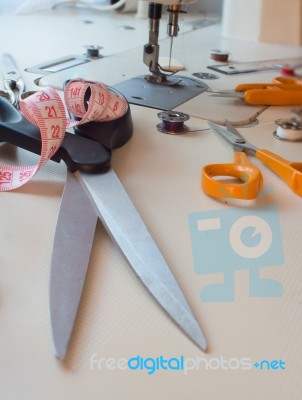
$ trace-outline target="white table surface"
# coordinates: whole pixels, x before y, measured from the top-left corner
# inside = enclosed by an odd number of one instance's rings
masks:
[[[174,136],[161,134],[156,129],[158,110],[131,105],[134,128],[133,136],[127,144],[113,153],[112,166],[121,180],[168,262],[206,335],[209,345],[207,355],[198,350],[170,320],[146,291],[100,224],[97,228],[86,284],[75,330],[67,358],[63,363],[54,358],[49,318],[48,285],[53,236],[66,174],[65,165],[50,162],[26,185],[15,191],[0,194],[0,266],[0,398],[6,400],[71,399],[78,400],[163,399],[259,399],[298,400],[301,396],[301,320],[301,224],[302,200],[288,189],[279,178],[253,158],[253,162],[261,168],[264,179],[264,194],[253,202],[219,201],[206,196],[200,189],[200,169],[207,163],[232,161],[232,149],[209,130]],[[60,89],[65,79],[76,76],[101,80],[109,85],[146,72],[142,59],[142,46],[147,40],[147,21],[136,20],[133,16],[114,14],[101,16],[91,12],[61,9],[56,11],[25,16],[1,15],[1,50],[12,53],[21,69],[70,54],[81,54],[85,44],[103,45],[105,58],[77,68],[46,76],[40,80],[40,85],[51,85]],[[250,276],[248,268],[234,271],[234,299],[230,301],[201,301],[200,290],[209,284],[222,282],[229,261],[226,256],[220,273],[196,273],[193,255],[193,245],[189,220],[198,213],[201,218],[213,215],[222,219],[228,210],[236,220],[240,212],[248,216],[252,209],[264,216],[271,212],[280,225],[279,229],[272,232],[273,238],[280,236],[283,260],[260,270],[261,278],[275,279],[284,289],[280,297],[251,297],[249,293]],[[235,61],[251,61],[301,56],[301,48],[221,38],[217,25],[197,30],[185,27],[186,33],[175,40],[174,56],[185,64],[187,75],[207,69],[210,48],[228,49]],[[231,100],[209,98],[208,94],[203,94],[178,108],[192,116],[188,123],[190,130],[207,129],[206,120],[231,116],[233,121],[245,119],[259,109]],[[270,149],[289,159],[301,160],[302,143],[280,142],[273,137],[276,119],[291,116],[291,107],[271,107],[260,113],[258,126],[239,129],[255,145]],[[161,356],[167,358],[184,356],[192,370],[185,371],[161,370],[149,375],[147,370],[118,369],[118,360],[137,356],[155,358]],[[233,87],[237,83],[247,81],[270,81],[275,73],[262,72],[234,77],[221,76],[216,81],[206,81],[213,89]],[[0,162],[28,163],[36,158],[8,144],[0,147]],[[237,360],[248,359],[252,363],[277,360],[285,369],[235,368]],[[40,76],[24,72],[28,89],[36,89],[35,80]],[[168,41],[162,41],[163,55],[167,55]],[[134,25],[137,30],[125,30],[119,26]],[[82,24],[81,20],[93,20],[94,24]],[[223,257],[229,244],[219,250]],[[93,363],[93,359],[100,361],[99,368]]]

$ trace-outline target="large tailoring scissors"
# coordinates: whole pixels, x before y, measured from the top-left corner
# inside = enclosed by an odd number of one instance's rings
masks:
[[[129,107],[127,107],[125,114],[116,120],[101,122],[90,122],[77,129],[76,134],[67,132],[61,146],[51,159],[57,162],[64,161],[68,170],[54,241],[50,277],[50,309],[51,323],[56,356],[61,360],[65,357],[75,322],[84,284],[97,221],[99,217],[105,228],[116,243],[128,262],[144,285],[172,319],[193,342],[204,351],[208,347],[203,333],[170,269],[114,171],[110,168],[111,150],[125,144],[132,135],[132,121]],[[0,97],[0,139],[37,154],[41,154],[41,136],[38,128],[29,122],[5,99]]]
[[[277,174],[289,187],[297,195],[302,196],[302,162],[291,162],[265,149],[259,149],[245,140],[229,121],[226,121],[226,128],[208,121],[210,128],[216,132],[232,145],[234,150],[234,162],[229,164],[211,164],[203,167],[201,175],[201,183],[203,191],[207,194],[215,197],[222,198],[251,199],[256,198],[262,187],[263,181],[262,175],[258,167],[250,163],[244,151],[250,151],[269,168]],[[235,180],[231,182],[223,178]]]

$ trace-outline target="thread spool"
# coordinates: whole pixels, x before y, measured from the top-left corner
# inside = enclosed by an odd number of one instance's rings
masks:
[[[296,108],[295,108],[291,110],[296,116],[295,119],[299,121],[301,124],[302,122],[302,108],[300,107]]]
[[[179,134],[183,133],[188,132],[189,128],[183,123],[188,120],[190,119],[189,115],[181,112],[173,111],[164,111],[157,114],[157,115],[162,122],[156,126],[158,131],[169,134]]]
[[[281,75],[291,76],[295,76],[295,70],[293,68],[284,66],[282,67],[281,67],[280,71]]]
[[[213,49],[210,52],[210,58],[215,61],[220,62],[228,62],[230,53],[226,51],[223,50]]]
[[[275,121],[276,125],[277,123],[277,128],[275,132],[273,133],[276,138],[282,140],[291,141],[295,142],[296,141],[301,141],[302,139],[302,123],[295,118],[291,118],[293,119],[280,119]]]

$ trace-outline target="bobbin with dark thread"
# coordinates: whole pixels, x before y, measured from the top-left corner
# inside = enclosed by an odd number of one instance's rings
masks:
[[[222,62],[228,62],[230,54],[228,51],[221,50],[217,49],[212,49],[210,52],[210,58],[215,61]]]
[[[157,114],[157,115],[162,121],[161,123],[156,125],[157,128],[159,132],[170,134],[179,134],[188,132],[189,128],[183,123],[188,120],[190,119],[189,115],[181,112],[173,111],[163,111]]]

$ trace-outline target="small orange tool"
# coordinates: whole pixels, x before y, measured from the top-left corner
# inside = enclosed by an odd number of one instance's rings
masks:
[[[296,78],[284,77],[277,77],[273,79],[272,83],[246,83],[237,85],[234,90],[217,91],[213,92],[213,96],[224,97],[239,98],[244,100],[247,103],[253,105],[266,105],[270,106],[289,105],[302,105],[302,80]]]
[[[201,175],[201,182],[202,190],[207,194],[211,196],[222,198],[251,199],[256,198],[262,187],[263,179],[260,170],[249,162],[244,151],[249,150],[269,168],[277,174],[289,187],[297,195],[302,196],[302,162],[291,162],[265,149],[258,149],[254,146],[246,141],[228,120],[225,128],[210,122],[207,123],[213,130],[219,134],[233,146],[234,150],[234,163],[230,164],[211,164],[203,167]],[[221,179],[223,177],[235,178],[236,182],[228,182]]]

